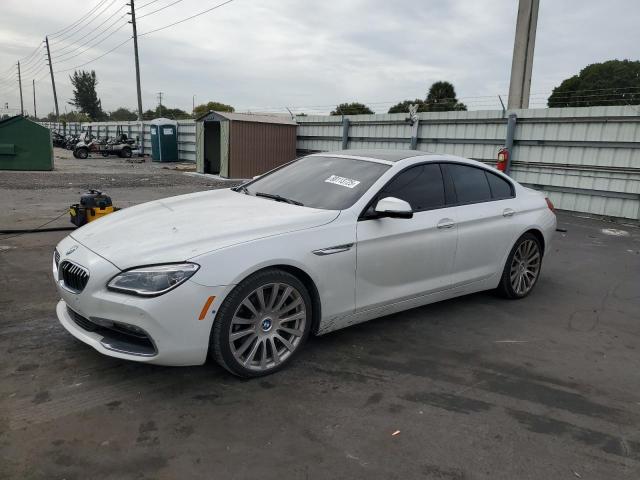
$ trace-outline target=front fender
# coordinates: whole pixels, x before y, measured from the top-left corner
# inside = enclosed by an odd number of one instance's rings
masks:
[[[319,295],[322,308],[322,317],[326,318],[353,312],[355,307],[355,270],[356,266],[355,231],[355,221],[344,220],[309,229],[261,239],[236,245],[191,258],[190,261],[200,264],[201,268],[190,280],[205,286],[229,286],[224,290],[228,294],[234,286],[257,271],[270,267],[285,266],[294,267],[306,273],[314,283]],[[353,248],[330,255],[316,255],[313,251],[344,244],[351,244]]]

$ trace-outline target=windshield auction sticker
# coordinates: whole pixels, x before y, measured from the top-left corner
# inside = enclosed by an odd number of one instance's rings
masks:
[[[324,181],[327,183],[330,183],[338,185],[349,188],[353,188],[357,186],[360,182],[360,181],[355,180],[335,175],[332,175]]]

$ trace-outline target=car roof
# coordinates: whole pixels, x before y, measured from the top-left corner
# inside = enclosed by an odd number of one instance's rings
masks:
[[[433,155],[433,153],[429,152],[405,149],[392,150],[386,149],[352,149],[348,150],[343,150],[318,153],[315,155],[332,156],[341,156],[365,158],[395,162],[412,157],[429,155]]]

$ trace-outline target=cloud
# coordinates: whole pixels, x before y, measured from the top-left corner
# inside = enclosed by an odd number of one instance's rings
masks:
[[[497,95],[508,92],[517,2],[509,0],[394,1],[380,0],[238,0],[186,23],[139,38],[144,109],[156,106],[156,92],[164,91],[164,104],[190,110],[193,94],[198,104],[212,99],[255,110],[294,108],[310,113],[329,111],[335,104],[345,101],[369,102],[375,110],[386,111],[390,104],[406,98],[423,97],[432,81],[452,80],[460,98],[472,108],[498,108]],[[606,59],[633,57],[640,42],[639,29],[633,24],[640,12],[640,4],[632,0],[587,1],[567,0],[560,2],[541,2],[533,74],[532,93],[545,93],[588,64]],[[0,101],[16,106],[18,99],[11,69],[17,58],[29,55],[47,32],[63,29],[87,12],[98,0],[79,8],[75,0],[39,1],[3,0],[3,28],[0,35]],[[130,42],[103,58],[83,68],[95,69],[99,80],[98,91],[106,110],[136,105],[133,47]],[[213,6],[222,0],[186,0],[153,15],[142,16],[171,2],[162,0],[143,8],[145,1],[137,1],[140,34],[158,28]],[[40,112],[54,110],[50,82],[42,65],[29,59],[24,80],[25,96],[30,99],[32,74],[44,77],[36,86]],[[99,46],[70,61],[54,63],[54,69],[69,68],[100,55],[132,35],[128,25]],[[103,4],[104,17],[83,29],[71,30],[70,41],[82,36],[123,4],[109,0]],[[56,74],[61,110],[72,95],[67,72]],[[66,44],[52,37],[53,55]],[[533,97],[540,106],[547,97],[539,95]]]

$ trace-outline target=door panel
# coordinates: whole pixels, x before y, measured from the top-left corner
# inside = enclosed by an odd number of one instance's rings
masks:
[[[448,288],[452,281],[452,268],[456,250],[457,228],[450,207],[414,213],[412,219],[383,218],[360,221],[357,226],[356,304],[356,309],[361,310],[396,301]]]
[[[455,211],[450,217],[456,218],[458,233],[458,245],[453,270],[454,275],[453,282],[454,286],[485,279],[502,270],[502,261],[506,252],[510,249],[514,234],[517,227],[514,215],[503,215],[506,209],[516,210],[512,206],[513,200],[501,200],[453,207]]]
[[[465,204],[454,207],[452,217],[456,219],[458,227],[458,245],[453,269],[455,286],[486,279],[503,269],[502,261],[512,242],[517,228],[517,210],[511,185],[505,180],[483,168],[467,165],[450,163],[443,165],[446,181],[454,189],[456,202]]]

